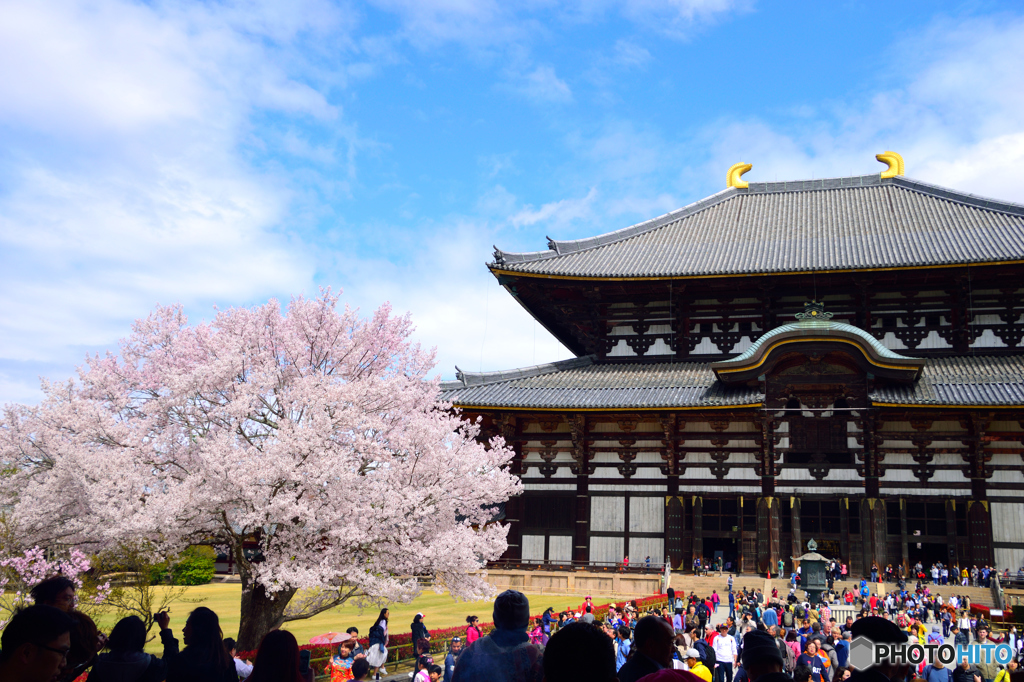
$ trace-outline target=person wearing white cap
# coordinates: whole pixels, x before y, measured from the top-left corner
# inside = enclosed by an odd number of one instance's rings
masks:
[[[689,671],[702,679],[706,682],[712,682],[712,675],[710,671],[701,659],[699,651],[695,648],[689,648],[686,653],[686,661]]]

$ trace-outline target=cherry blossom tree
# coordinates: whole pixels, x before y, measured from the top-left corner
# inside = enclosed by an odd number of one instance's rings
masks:
[[[78,609],[88,611],[92,607],[103,604],[107,601],[112,591],[109,581],[99,584],[86,584],[85,579],[91,567],[91,561],[85,553],[76,548],[62,551],[56,556],[48,557],[44,550],[37,546],[0,559],[0,629],[7,623],[17,609],[34,603],[29,592],[46,578],[59,574],[71,580],[75,587]]]
[[[7,406],[0,428],[0,457],[9,473],[0,483],[23,543],[91,545],[95,550],[141,539],[168,554],[192,544],[209,543],[232,554],[242,581],[239,649],[255,649],[266,632],[291,620],[309,617],[353,598],[380,602],[409,600],[418,593],[418,576],[426,576],[458,598],[479,598],[490,591],[477,570],[505,550],[507,527],[492,522],[495,506],[521,491],[520,481],[506,469],[512,453],[500,438],[478,443],[479,429],[438,399],[438,378],[427,379],[435,357],[410,341],[410,317],[393,315],[386,304],[366,320],[326,290],[317,299],[294,298],[284,312],[275,300],[258,307],[218,311],[212,323],[190,326],[180,306],[161,307],[137,323],[116,354],[88,357],[76,381],[43,384],[44,400],[37,406]]]

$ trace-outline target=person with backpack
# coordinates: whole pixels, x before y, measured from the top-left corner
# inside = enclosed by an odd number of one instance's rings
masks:
[[[699,623],[699,633],[702,638],[706,635],[706,625],[710,614],[707,606],[702,599],[697,604],[696,613]]]
[[[775,642],[783,661],[783,668],[785,673],[791,675],[795,669],[796,665],[797,654],[787,644],[784,638],[784,630],[780,628],[776,628],[774,632]]]

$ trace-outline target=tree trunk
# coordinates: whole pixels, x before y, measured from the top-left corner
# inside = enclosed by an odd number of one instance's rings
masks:
[[[255,651],[267,633],[283,624],[285,608],[296,593],[296,589],[286,589],[271,595],[266,592],[262,585],[253,585],[247,570],[240,570],[242,578],[242,589],[239,632],[237,638],[237,651]]]

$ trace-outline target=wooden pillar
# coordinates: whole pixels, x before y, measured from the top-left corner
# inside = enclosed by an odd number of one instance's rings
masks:
[[[900,513],[901,556],[900,560],[906,571],[909,567],[909,543],[907,520],[907,515],[906,502],[905,498],[899,498],[898,502]],[[896,503],[896,500],[890,500],[890,503]]]
[[[884,570],[885,563],[887,541],[886,539],[887,519],[885,502],[879,498],[866,498],[861,505],[862,521],[861,526],[862,532],[864,560],[864,574],[869,576],[872,563],[878,564],[879,570]]]
[[[792,497],[790,503],[791,525],[791,538],[790,557],[798,557],[806,553],[806,549],[803,545],[801,532],[800,511],[801,503],[800,498]]]
[[[521,495],[509,499],[506,503],[505,511],[507,515],[505,519],[509,526],[507,538],[508,547],[504,555],[505,559],[516,562],[522,560],[522,532],[521,525],[523,506],[523,499]],[[502,435],[515,454],[510,464],[511,473],[521,476],[523,472],[523,457],[522,444],[519,438],[519,429],[517,417],[513,415],[500,415],[499,420]]]
[[[756,570],[760,573],[771,572],[774,576],[777,571],[777,565],[781,555],[780,548],[780,532],[781,522],[779,510],[780,502],[778,498],[769,496],[757,498],[757,543],[758,549]]]
[[[971,480],[972,498],[967,504],[967,518],[970,541],[971,563],[979,566],[992,565],[994,561],[990,505],[987,499],[987,479],[993,475],[993,469],[986,464],[991,460],[991,454],[987,453],[984,447],[984,437],[993,415],[990,413],[970,414],[966,421],[969,431],[969,460],[967,470]]]
[[[744,564],[743,519],[743,508],[744,500],[742,494],[737,497],[737,531],[736,535],[737,549],[737,563],[736,568],[737,572],[747,569]]]
[[[684,508],[683,499],[677,495],[670,495],[666,497],[665,514],[665,520],[666,538],[665,542],[666,554],[670,563],[673,568],[679,567],[684,562],[683,549],[684,519]]]
[[[950,499],[945,501],[946,523],[947,551],[947,561],[943,562],[950,566],[960,563],[960,558],[957,554],[957,541],[955,500]]]
[[[586,415],[580,414],[571,416],[569,421],[573,445],[574,464],[570,468],[576,475],[576,489],[575,524],[573,542],[573,561],[578,565],[589,564],[589,525],[590,513],[589,474],[593,472],[593,468],[590,464],[589,444],[587,440],[588,425]]]
[[[849,507],[849,498],[845,497],[840,500],[840,553],[841,561],[845,563],[849,566],[851,563],[851,549],[849,523],[850,514]]]
[[[702,526],[702,498],[699,496],[693,496],[693,527],[691,569],[692,567],[692,560],[698,558],[704,559],[703,549]]]

